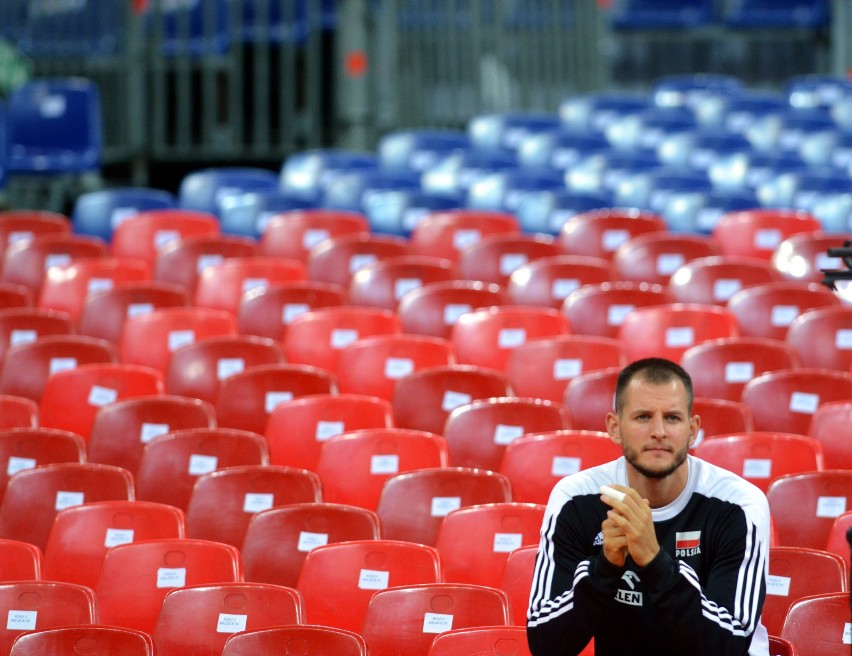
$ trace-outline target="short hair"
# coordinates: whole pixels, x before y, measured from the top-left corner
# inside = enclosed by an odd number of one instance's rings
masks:
[[[665,358],[651,357],[635,361],[623,368],[617,377],[614,404],[616,413],[620,413],[623,408],[625,391],[629,383],[634,379],[640,379],[653,384],[664,384],[676,380],[680,380],[684,387],[687,397],[688,413],[692,415],[693,400],[694,396],[691,377],[681,366]]]

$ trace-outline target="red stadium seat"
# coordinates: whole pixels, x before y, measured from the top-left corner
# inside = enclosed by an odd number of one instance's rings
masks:
[[[364,266],[353,275],[348,290],[348,298],[351,305],[381,308],[396,311],[402,298],[406,293],[432,283],[445,282],[457,279],[455,267],[449,260],[434,257],[408,255],[383,259]]]
[[[445,632],[436,636],[428,652],[428,656],[465,656],[476,653],[485,656],[500,656],[508,651],[515,656],[531,656],[527,642],[525,628],[514,626],[501,626],[499,627],[481,627],[458,629]]]
[[[727,255],[698,258],[683,265],[670,279],[667,288],[674,302],[685,303],[698,303],[724,306],[734,294],[744,289],[781,281],[782,275],[767,262],[754,258],[749,258]]]
[[[534,567],[539,545],[520,547],[508,554],[500,583],[498,587],[506,593],[510,602],[512,622],[515,626],[526,627],[527,618],[526,618],[534,572]]]
[[[38,404],[31,399],[12,395],[0,394],[0,430],[5,430],[11,428],[31,428],[38,426]]]
[[[722,216],[713,228],[712,234],[720,243],[725,254],[760,258],[767,261],[771,259],[775,251],[785,239],[795,234],[818,231],[821,227],[819,220],[804,212],[794,210],[774,209],[756,209],[728,213]]]
[[[771,262],[787,279],[821,283],[824,276],[821,270],[826,269],[840,269],[844,268],[840,258],[830,257],[827,251],[832,248],[842,248],[844,244],[852,235],[845,234],[818,232],[797,233],[783,240],[772,254]]]
[[[4,539],[0,539],[0,582],[34,580],[38,580],[42,578],[43,555],[40,549],[34,545],[23,541]]]
[[[617,248],[623,243],[640,234],[666,232],[667,226],[663,218],[654,214],[631,209],[605,209],[590,211],[575,215],[562,225],[558,239],[564,251],[570,254],[598,257],[611,261]]]
[[[341,656],[368,656],[366,641],[357,633],[331,627],[312,625],[291,625],[240,633],[229,637],[222,652],[222,656],[273,656],[279,654],[291,644],[304,645],[309,654]]]
[[[55,212],[40,210],[25,210],[8,210],[0,211],[0,254],[13,244],[20,242],[27,242],[38,236],[47,235],[67,235],[71,233],[72,227],[69,218],[63,214]]]
[[[674,273],[687,262],[700,258],[709,257],[721,254],[721,246],[711,237],[704,235],[676,234],[653,232],[636,236],[621,244],[616,250],[613,257],[613,268],[616,279],[628,281],[666,285]]]
[[[236,315],[239,334],[260,336],[283,341],[290,323],[297,317],[307,312],[325,307],[333,307],[346,304],[346,290],[336,285],[311,281],[276,284],[262,289],[255,289],[242,297]]]
[[[802,313],[790,324],[786,339],[796,352],[803,367],[831,369],[847,372],[852,368],[852,306],[843,306],[816,308]]]
[[[508,285],[512,273],[521,266],[535,260],[562,254],[562,250],[551,236],[525,234],[501,234],[485,237],[468,245],[460,251],[458,263],[458,277],[467,280],[498,284],[504,287]]]
[[[740,402],[708,397],[695,397],[693,401],[693,414],[700,416],[700,426],[692,449],[704,439],[727,434],[744,433],[754,431],[753,415],[749,407]]]
[[[825,550],[841,557],[846,564],[847,571],[852,571],[852,561],[850,558],[850,545],[847,539],[847,533],[852,527],[852,510],[848,510],[835,517],[829,532]]]
[[[201,273],[207,268],[220,263],[229,258],[249,258],[258,255],[258,247],[254,240],[234,235],[197,235],[177,239],[167,244],[158,251],[152,267],[152,275],[155,280],[177,285],[183,288],[190,298],[194,296]]]
[[[457,263],[461,251],[468,246],[492,235],[520,235],[520,227],[517,219],[513,214],[466,209],[428,213],[415,226],[409,239],[412,253],[447,258]]]
[[[805,597],[793,603],[785,620],[780,636],[796,645],[798,656],[831,656],[845,652],[848,644],[849,608],[849,593],[843,592]]]
[[[576,430],[591,430],[598,431],[606,429],[606,414],[614,411],[614,398],[617,375],[621,369],[612,368],[583,374],[572,379],[566,388],[563,403],[570,411],[572,418],[572,427]]]
[[[852,443],[847,437],[846,432],[852,421],[852,399],[832,401],[821,404],[813,415],[808,434],[818,440],[822,445],[824,453],[824,463],[826,469],[852,469]]]
[[[555,255],[532,260],[518,267],[509,278],[507,289],[510,302],[516,305],[537,305],[559,309],[563,304],[566,297],[584,285],[612,282],[614,276],[610,263],[600,258],[570,255]]]
[[[35,631],[22,634],[14,642],[8,656],[45,656],[49,654],[72,653],[76,646],[84,644],[89,656],[110,656],[118,653],[124,656],[154,656],[154,642],[150,635],[144,632],[122,627],[95,625],[73,625]]]
[[[4,282],[0,281],[0,308],[6,309],[34,307],[35,303],[35,294],[28,288],[22,285],[9,282]]]
[[[220,226],[217,217],[209,213],[183,209],[163,209],[140,212],[124,220],[114,229],[110,242],[112,255],[143,260],[149,267],[153,267],[160,250],[172,242],[191,236],[216,236],[220,234]]]
[[[273,285],[304,281],[308,275],[302,262],[269,257],[254,256],[228,258],[217,264],[207,267],[201,272],[195,288],[194,304],[199,307],[229,311],[235,317],[244,295],[255,290],[262,290]]]
[[[779,544],[783,546],[794,546],[818,549],[825,549],[835,519],[852,508],[852,472],[844,470],[826,470],[815,472],[804,472],[781,477],[770,486],[767,496],[776,527]]]
[[[262,233],[260,244],[261,253],[268,256],[281,257],[306,262],[312,249],[322,242],[330,238],[351,234],[367,235],[370,231],[368,220],[362,214],[340,210],[318,209],[286,211],[273,215],[269,220]]]
[[[309,280],[335,284],[348,290],[353,275],[362,267],[382,259],[406,255],[411,252],[407,241],[400,237],[370,233],[354,233],[330,237],[320,242],[309,252],[306,263]]]
[[[572,334],[579,334],[600,337],[617,338],[621,325],[628,314],[639,307],[671,303],[671,296],[662,286],[643,283],[616,282],[584,286],[571,294],[566,298],[561,310],[569,320]]]
[[[30,343],[41,337],[52,335],[68,335],[75,332],[74,323],[68,313],[41,308],[29,307],[6,309],[0,311],[0,363],[9,348],[21,344]]]
[[[0,281],[21,285],[30,290],[37,299],[49,268],[56,266],[64,266],[81,259],[105,257],[108,253],[108,246],[102,240],[86,236],[73,234],[41,236],[31,240],[22,240],[7,248],[2,262],[3,266]]]

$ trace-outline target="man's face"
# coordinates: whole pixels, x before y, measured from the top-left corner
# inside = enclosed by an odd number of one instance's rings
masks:
[[[607,418],[607,429],[614,442],[622,446],[627,461],[642,475],[655,479],[665,478],[673,473],[685,462],[689,448],[695,438],[698,428],[698,418],[689,416],[686,391],[680,379],[661,384],[651,383],[641,378],[633,378],[625,390],[623,407],[618,414],[609,414]]]

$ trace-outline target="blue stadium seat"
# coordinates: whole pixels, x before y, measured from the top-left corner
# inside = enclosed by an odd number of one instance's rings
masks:
[[[784,86],[784,93],[790,106],[796,108],[830,107],[840,100],[845,97],[852,96],[852,80],[837,76],[812,74],[808,75],[795,76],[787,80]]]
[[[605,131],[608,140],[614,147],[624,150],[641,150],[655,151],[664,138],[674,135],[692,132],[698,128],[698,122],[693,112],[685,107],[665,107],[653,106],[636,114],[628,115],[612,122]]]
[[[75,233],[99,237],[108,243],[111,239],[115,227],[128,217],[142,211],[175,208],[178,202],[172,193],[164,190],[141,187],[123,187],[87,192],[80,195],[74,203],[72,214],[72,228]]]
[[[565,182],[561,172],[543,169],[538,170],[517,168],[484,175],[469,187],[465,205],[471,209],[499,211],[515,213],[523,200],[541,192],[565,190]]]
[[[155,9],[148,9],[148,31],[159,39],[160,50],[167,57],[181,56],[200,57],[225,53],[232,43],[229,31],[229,23],[231,7],[229,0],[208,0],[204,2],[168,2],[150,3]]]
[[[346,210],[366,213],[365,208],[369,203],[371,197],[387,191],[397,191],[404,190],[415,191],[420,189],[420,175],[412,171],[373,169],[355,169],[338,175],[326,188],[320,206],[329,209]]]
[[[658,148],[658,156],[667,166],[682,166],[701,171],[705,171],[713,165],[718,162],[752,150],[751,144],[744,135],[717,128],[700,128],[699,130],[678,134],[664,138]]]
[[[610,150],[594,154],[581,160],[565,172],[565,182],[568,189],[574,191],[583,193],[606,194],[611,194],[622,180],[638,173],[645,172],[658,168],[661,164],[654,151],[625,151],[614,149]]]
[[[704,172],[689,169],[675,168],[659,168],[644,172],[640,172],[622,179],[613,193],[614,206],[631,207],[660,214],[673,199],[684,196],[709,194],[712,190],[709,178]]]
[[[432,212],[461,209],[465,207],[464,197],[460,194],[436,194],[416,189],[397,189],[371,192],[364,197],[362,209],[368,219],[372,232],[408,236],[422,217]]]
[[[613,0],[610,18],[610,24],[617,29],[678,28],[693,28],[709,24],[714,21],[714,0]]]
[[[702,123],[714,123],[726,99],[741,95],[744,89],[744,83],[735,76],[715,74],[698,73],[696,74],[672,75],[659,78],[652,83],[651,94],[656,105],[662,107],[685,107],[693,111]]]
[[[314,149],[295,153],[287,157],[282,165],[280,173],[280,185],[285,191],[317,200],[322,197],[325,187],[340,175],[354,170],[373,169],[378,168],[378,157],[373,153],[335,149]]]
[[[563,171],[583,157],[589,154],[609,149],[609,142],[602,134],[576,128],[562,128],[562,129],[537,133],[526,136],[521,142],[517,152],[518,163],[521,167],[532,168],[548,168]]]
[[[525,136],[533,133],[557,129],[560,125],[560,117],[554,113],[534,112],[506,112],[500,113],[481,114],[470,119],[467,128],[470,140],[474,147],[487,149],[504,148],[515,151]]]
[[[220,202],[220,212],[221,228],[223,233],[251,237],[259,240],[271,217],[278,213],[295,210],[314,209],[318,204],[305,197],[282,191],[278,187],[274,188],[225,195]]]
[[[612,122],[623,117],[640,113],[653,105],[652,100],[645,94],[614,91],[604,91],[602,92],[568,96],[560,103],[559,114],[562,124],[567,127],[581,130],[588,129],[598,132],[603,132]]]
[[[435,193],[449,194],[466,192],[472,183],[488,173],[515,168],[517,164],[516,154],[506,149],[485,150],[476,148],[471,148],[451,154],[440,160],[433,166],[423,172],[421,182],[424,191]]]
[[[301,45],[307,40],[313,30],[326,28],[333,24],[336,0],[324,0],[319,4],[310,0],[297,0],[290,2],[278,2],[266,0],[242,0],[242,40],[248,43],[278,43],[287,42]]]
[[[378,155],[381,166],[386,168],[422,171],[430,167],[443,157],[457,150],[470,147],[470,140],[464,131],[422,129],[420,130],[400,130],[392,132],[382,137],[378,145]]]
[[[790,106],[784,95],[779,93],[753,90],[744,90],[741,94],[725,99],[720,124],[730,132],[745,133],[759,118],[780,114]]]
[[[746,188],[741,190],[712,191],[708,194],[680,195],[669,198],[661,213],[671,232],[704,233],[710,233],[722,215],[731,212],[753,209],[759,207],[759,203],[754,193]]]
[[[7,114],[5,104],[0,101],[0,192],[4,189],[6,181],[7,171],[7,149],[6,145],[7,139]]]
[[[722,19],[727,26],[740,28],[811,28],[828,27],[830,20],[829,0],[738,0],[737,2],[725,3],[725,9],[722,13]]]
[[[219,216],[221,211],[221,204],[228,196],[249,191],[272,190],[278,188],[278,175],[267,169],[248,167],[214,167],[191,172],[182,179],[178,192],[178,204],[180,208],[207,212]]]
[[[775,145],[777,149],[790,152],[798,152],[803,143],[815,135],[833,130],[837,127],[831,115],[830,110],[824,107],[817,107],[808,109],[789,109],[780,116],[780,128]]]
[[[573,216],[592,210],[608,208],[613,206],[613,201],[611,195],[603,193],[579,193],[563,189],[558,191],[546,190],[525,195],[520,201],[515,212],[523,232],[538,232],[554,234],[558,234],[563,224]]]

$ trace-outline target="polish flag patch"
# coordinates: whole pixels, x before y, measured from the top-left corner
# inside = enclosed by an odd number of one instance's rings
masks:
[[[701,531],[690,531],[686,532],[676,532],[676,543],[675,548],[678,550],[685,550],[694,549],[700,546],[700,541]]]

